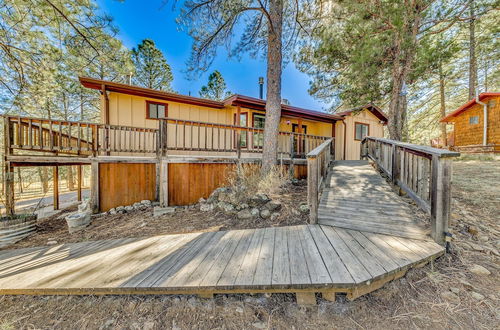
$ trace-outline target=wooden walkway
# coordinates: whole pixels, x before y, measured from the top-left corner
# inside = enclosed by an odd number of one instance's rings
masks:
[[[348,229],[358,230],[409,238],[422,239],[429,239],[430,230],[422,224],[416,222],[409,205],[395,193],[385,179],[370,166],[367,161],[341,161],[335,163],[330,172],[330,176],[327,180],[327,184],[321,197],[318,210],[318,223]]]
[[[403,275],[409,268],[429,261],[445,252],[441,246],[427,240],[418,240],[318,225],[303,225],[299,226],[169,235],[138,239],[124,239],[66,244],[59,246],[0,251],[0,294],[194,294],[209,297],[216,293],[295,292],[299,303],[315,303],[314,293],[321,292],[326,299],[334,299],[336,292],[346,293],[351,299],[376,289],[388,281]]]

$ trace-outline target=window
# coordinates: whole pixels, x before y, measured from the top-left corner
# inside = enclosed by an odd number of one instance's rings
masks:
[[[242,148],[246,148],[247,146],[247,131],[240,131],[240,145]],[[248,126],[248,122],[247,117],[248,119],[248,114],[246,113],[240,113],[240,121],[239,126],[247,127]],[[234,124],[237,125],[236,117],[237,115],[236,113],[234,116]]]
[[[168,114],[168,104],[164,103],[154,102],[150,101],[146,101],[146,118],[149,119],[155,119],[166,118]]]
[[[477,116],[473,116],[469,117],[469,124],[479,124],[479,117]]]
[[[264,129],[265,123],[265,115],[259,114],[255,114],[254,112],[253,117],[253,127],[255,128]],[[262,148],[263,146],[263,142],[264,138],[263,133],[257,133],[257,132],[253,134],[253,147],[256,148]]]
[[[361,123],[357,123],[356,121],[355,126],[355,140],[361,140],[369,134],[369,125],[367,124]]]

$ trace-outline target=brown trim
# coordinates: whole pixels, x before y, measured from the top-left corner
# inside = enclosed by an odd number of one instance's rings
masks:
[[[217,101],[188,96],[141,87],[124,84],[108,81],[90,78],[88,77],[79,77],[80,82],[84,87],[99,90],[104,85],[107,91],[113,92],[150,98],[169,101],[202,106],[220,109],[224,108],[224,103]]]
[[[388,118],[386,114],[380,109],[374,105],[372,104],[366,104],[366,105],[354,108],[346,111],[335,113],[337,115],[342,116],[346,116],[350,115],[354,112],[356,112],[364,110],[368,110],[380,120],[384,122],[384,126],[388,122]]]
[[[370,125],[362,122],[354,122],[354,140],[357,141],[362,141],[362,139],[357,139],[356,136],[356,125],[358,124],[366,126],[368,126],[368,128],[367,135],[365,136],[369,136],[370,132]]]
[[[346,136],[347,126],[344,119],[343,121],[342,119],[343,127],[343,160],[346,160],[346,144],[347,144],[346,140]]]
[[[168,117],[168,103],[159,102],[150,100],[146,100],[145,102],[146,106],[145,112],[146,110],[146,116],[145,118],[149,120],[158,120],[162,118],[150,118],[149,115],[149,104],[161,105],[165,106],[165,117],[169,118]]]

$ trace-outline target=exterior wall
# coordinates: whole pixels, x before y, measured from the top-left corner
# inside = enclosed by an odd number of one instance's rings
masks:
[[[346,132],[345,136],[347,142],[345,148],[345,159],[343,154],[344,148],[344,125],[341,121],[336,123],[336,139],[335,144],[336,154],[335,159],[338,160],[360,160],[360,149],[361,141],[355,140],[355,123],[369,124],[369,130],[368,135],[375,137],[383,137],[384,135],[383,124],[381,124],[379,119],[368,110],[364,110],[356,114],[352,114],[345,117],[345,128]]]
[[[479,145],[483,144],[483,127],[484,123],[483,106],[479,104],[475,104],[475,105],[453,118],[454,130],[454,135],[455,141],[454,146],[458,146]],[[481,101],[488,104],[488,117],[487,140],[487,144],[500,144],[500,97],[491,97]],[[479,120],[478,124],[470,124],[469,119],[474,116],[478,116]]]
[[[173,102],[118,93],[109,93],[109,124],[146,128],[158,128],[158,120],[146,118],[146,101],[155,101],[168,104],[168,117],[180,119],[212,123],[234,125],[237,107],[230,107],[219,109]],[[212,143],[230,148],[234,142],[234,136],[228,131],[215,129],[215,133],[208,129],[186,126],[185,139],[186,146],[198,147],[205,147],[205,135],[207,136],[208,144]],[[307,134],[332,137],[332,123],[318,122],[304,119],[301,124],[307,126]],[[176,133],[174,124],[168,124],[169,148],[174,147],[174,142],[184,140],[184,127],[179,127]],[[299,118],[283,117],[280,124],[280,131],[292,132],[292,124],[298,124]],[[240,111],[247,114],[247,127],[253,127],[253,114],[265,114],[265,112],[241,107]],[[196,151],[169,150],[169,154],[176,155],[184,155],[197,154]],[[289,149],[290,143],[288,137],[281,137],[280,144],[283,149]],[[216,156],[229,154],[226,152],[211,152],[210,155]],[[105,114],[101,110],[101,122],[105,121]],[[119,140],[124,141],[126,132],[122,133]],[[151,147],[154,142],[152,138],[147,140]],[[115,135],[114,134],[109,138],[112,145]],[[130,155],[137,156],[145,155],[129,153]],[[255,158],[255,153],[247,155]]]

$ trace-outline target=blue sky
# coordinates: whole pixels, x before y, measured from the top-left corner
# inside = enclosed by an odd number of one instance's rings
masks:
[[[192,96],[197,96],[201,86],[206,84],[209,73],[214,70],[220,70],[231,92],[250,96],[258,97],[258,77],[266,75],[265,59],[252,59],[246,56],[240,61],[233,59],[228,59],[227,54],[224,50],[220,51],[211,68],[198,79],[194,80],[188,80],[184,72],[186,68],[186,62],[189,58],[191,46],[191,39],[188,34],[180,30],[175,21],[179,13],[172,10],[172,1],[162,8],[162,0],[127,0],[123,1],[111,0],[97,0],[101,10],[114,17],[115,24],[120,30],[119,37],[127,47],[132,48],[146,38],[152,39],[163,52],[174,73],[173,87],[177,92],[187,95],[190,91]],[[293,63],[289,63],[284,70],[282,78],[282,97],[288,99],[292,105],[317,110],[327,109],[327,105],[309,95],[307,91],[309,87],[309,77],[296,69]]]

